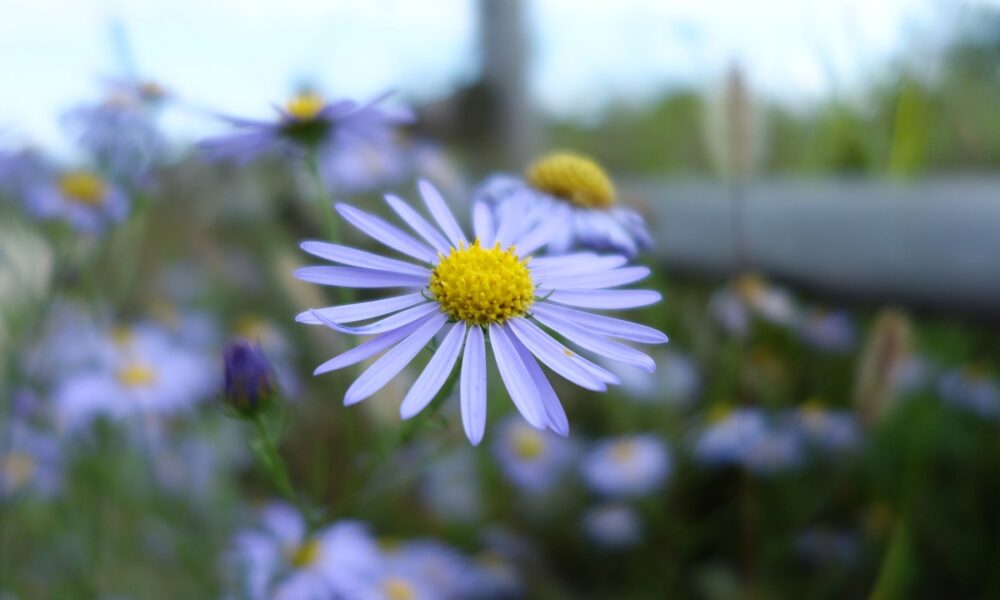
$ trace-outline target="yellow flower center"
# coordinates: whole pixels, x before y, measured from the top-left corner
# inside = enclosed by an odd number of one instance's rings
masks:
[[[128,387],[144,387],[153,383],[156,378],[156,374],[154,370],[148,366],[141,363],[136,362],[127,365],[118,372],[118,379],[120,383]]]
[[[615,193],[613,183],[601,167],[595,162],[582,156],[570,153],[552,153],[538,160],[526,170],[526,180],[534,188],[572,203],[583,208],[608,208],[615,203]]]
[[[412,585],[407,581],[401,578],[389,576],[383,581],[381,586],[386,596],[390,600],[412,600],[416,597],[416,593]]]
[[[268,332],[268,325],[263,319],[256,315],[250,314],[244,314],[239,317],[236,322],[234,328],[237,335],[246,339],[260,342],[264,338]]]
[[[293,550],[290,557],[290,562],[294,567],[299,569],[307,567],[313,564],[319,557],[321,549],[319,541],[311,538]]]
[[[707,418],[710,423],[719,423],[728,418],[731,412],[731,407],[725,404],[715,404],[707,411]]]
[[[303,92],[293,97],[287,101],[285,108],[287,113],[294,118],[301,121],[308,121],[316,118],[325,105],[325,101],[323,97],[314,92]]]
[[[88,206],[99,206],[104,202],[107,186],[98,176],[86,171],[74,171],[64,174],[59,181],[59,187],[62,194],[69,199]]]
[[[763,279],[759,276],[754,274],[748,274],[740,277],[735,283],[735,288],[740,297],[747,301],[751,301],[758,298],[763,295],[766,289],[767,285]]]
[[[135,338],[133,330],[126,326],[115,326],[111,332],[111,338],[115,345],[122,347],[126,347],[132,344]]]
[[[514,436],[513,443],[514,451],[519,458],[526,461],[531,461],[539,457],[544,449],[544,440],[536,431],[521,427],[519,427]]]
[[[0,475],[7,483],[7,487],[12,490],[16,490],[20,488],[29,481],[34,474],[37,468],[37,462],[32,456],[21,453],[12,453],[5,456],[0,456]]]
[[[478,239],[470,246],[461,245],[457,248],[452,248],[448,256],[439,255],[440,261],[432,273],[429,286],[431,292],[442,308],[453,319],[463,321],[471,325],[487,325],[493,323],[503,323],[509,319],[524,315],[534,301],[534,287],[526,262],[517,255],[513,246],[504,250],[497,244],[492,248],[483,248]]]
[[[632,458],[635,452],[635,446],[633,440],[624,440],[616,443],[612,448],[611,452],[613,459],[617,462],[622,463],[626,462]]]

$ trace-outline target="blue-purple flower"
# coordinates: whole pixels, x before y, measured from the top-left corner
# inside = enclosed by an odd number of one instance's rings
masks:
[[[24,199],[28,212],[37,218],[48,220],[52,219],[65,221],[77,230],[86,233],[98,233],[109,226],[122,220],[128,215],[130,208],[129,198],[116,186],[95,173],[83,169],[64,173],[57,177],[36,182],[27,192]]]
[[[554,153],[543,157],[528,168],[524,178],[508,175],[496,175],[487,180],[476,193],[476,199],[491,204],[501,214],[508,213],[523,221],[526,228],[541,222],[554,221],[562,224],[547,247],[551,254],[564,254],[576,248],[618,252],[630,258],[653,245],[643,219],[636,211],[619,206],[612,181],[593,160],[571,153]]]
[[[642,434],[611,439],[601,442],[585,456],[581,464],[581,474],[590,488],[597,493],[609,497],[639,497],[647,495],[659,489],[665,482],[672,470],[672,461],[665,444],[658,437],[648,434]]]
[[[462,355],[459,383],[463,427],[473,445],[482,441],[486,420],[487,339],[502,379],[518,410],[532,426],[568,435],[568,420],[555,392],[537,361],[584,389],[602,391],[621,382],[616,376],[579,353],[581,349],[604,358],[624,362],[652,372],[656,365],[650,357],[612,338],[655,344],[667,342],[666,336],[653,328],[579,309],[626,309],[658,303],[661,294],[651,290],[615,289],[647,277],[649,268],[627,266],[625,257],[584,253],[532,259],[532,253],[545,245],[561,224],[550,220],[526,231],[518,219],[495,219],[485,204],[477,203],[474,208],[475,240],[467,239],[440,194],[428,183],[420,182],[421,195],[436,223],[436,227],[399,198],[387,196],[388,205],[417,233],[417,239],[381,218],[340,203],[335,208],[342,217],[370,237],[409,258],[407,262],[336,244],[314,241],[301,244],[306,252],[344,266],[309,266],[296,271],[297,278],[317,284],[359,288],[401,288],[405,293],[387,298],[308,311],[297,316],[300,322],[325,325],[338,332],[375,337],[317,367],[316,375],[347,367],[384,352],[346,391],[344,402],[349,406],[372,396],[408,365],[437,335],[441,338],[435,353],[402,401],[400,412],[404,420],[421,412],[441,390]],[[557,340],[543,328],[551,329],[573,346]],[[376,318],[366,325],[344,325]]]
[[[273,400],[276,392],[275,377],[269,361],[259,345],[245,340],[234,340],[223,351],[224,371],[224,395],[227,405],[241,415],[252,416],[267,408]]]
[[[577,456],[576,446],[569,440],[557,436],[545,431],[540,431],[515,418],[509,418],[500,424],[500,434],[492,447],[503,473],[514,485],[529,493],[542,493],[558,485]]]

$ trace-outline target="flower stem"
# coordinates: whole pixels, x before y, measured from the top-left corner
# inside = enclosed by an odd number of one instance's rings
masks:
[[[315,516],[301,495],[297,494],[291,482],[287,465],[278,452],[276,445],[261,414],[257,413],[250,419],[254,425],[258,436],[250,445],[277,489],[287,500],[296,506],[312,530],[315,524]]]
[[[326,232],[331,242],[340,243],[340,238],[339,231],[333,211],[332,200],[320,172],[317,154],[314,149],[307,152],[305,160],[307,169],[309,172],[316,190],[314,197],[320,211],[323,216],[325,223]]]

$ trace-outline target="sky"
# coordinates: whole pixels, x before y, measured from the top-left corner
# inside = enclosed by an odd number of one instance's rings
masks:
[[[197,106],[241,116],[264,116],[298,83],[313,82],[333,96],[369,97],[389,87],[400,91],[400,96],[418,100],[435,98],[476,77],[476,0],[295,0],[4,0],[0,22],[0,68],[4,93],[0,94],[0,136],[56,147],[64,143],[57,117],[76,102],[99,99],[101,78],[133,70],[163,83]],[[960,0],[526,0],[531,95],[546,112],[586,117],[613,100],[640,102],[673,85],[695,85],[709,90],[732,62],[740,63],[758,93],[789,102],[804,102],[869,81],[915,40],[933,40],[960,11],[942,11],[942,6],[955,6]],[[180,138],[194,138],[217,127],[209,118],[172,114],[168,126]]]

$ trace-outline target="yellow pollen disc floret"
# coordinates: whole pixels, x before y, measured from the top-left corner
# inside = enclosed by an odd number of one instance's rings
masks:
[[[18,489],[30,480],[36,472],[38,466],[36,461],[32,456],[21,453],[12,453],[5,456],[0,456],[0,478],[6,480],[8,487],[13,490]]]
[[[86,171],[73,171],[62,176],[59,181],[59,187],[62,194],[69,199],[88,206],[99,206],[104,202],[106,193],[106,185],[98,176]]]
[[[625,440],[616,443],[612,448],[611,451],[612,456],[615,461],[621,463],[626,462],[633,457],[635,450],[635,446],[633,440]]]
[[[608,208],[615,203],[615,193],[612,181],[597,163],[585,157],[570,153],[553,153],[538,160],[526,170],[526,180],[534,188],[567,201],[584,208]]]
[[[150,385],[155,381],[156,375],[155,371],[148,366],[141,363],[131,363],[119,371],[117,375],[119,382],[128,387],[142,387]]]
[[[504,250],[497,244],[492,248],[483,248],[478,239],[468,248],[463,244],[458,248],[452,248],[448,256],[440,255],[440,261],[431,274],[429,289],[443,310],[453,319],[480,326],[496,323],[501,324],[509,319],[526,314],[534,299],[534,287],[527,265],[527,260],[522,260],[515,252],[514,246]]]
[[[544,441],[540,435],[535,431],[524,428],[519,428],[514,435],[513,445],[516,455],[523,460],[530,461],[539,457],[544,449]]]
[[[291,564],[297,568],[305,568],[312,564],[318,559],[321,548],[318,540],[312,539],[300,545],[291,553],[290,560]]]
[[[325,101],[322,96],[313,92],[303,92],[293,97],[287,101],[285,108],[287,113],[296,119],[304,121],[314,119],[325,106]]]
[[[412,585],[404,579],[391,576],[382,581],[382,588],[386,597],[390,600],[411,600],[417,596]]]

